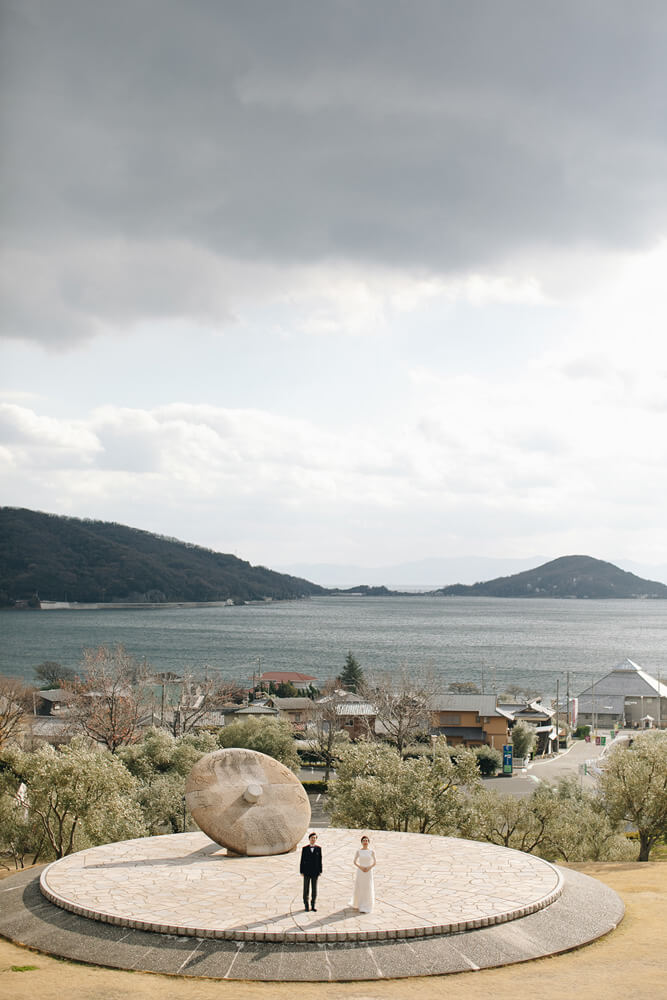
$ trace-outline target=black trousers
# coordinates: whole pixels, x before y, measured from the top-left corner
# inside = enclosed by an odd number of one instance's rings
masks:
[[[311,905],[315,905],[317,894],[317,882],[319,875],[317,874],[303,874],[303,895],[304,905],[307,906],[308,904],[309,886],[310,887],[311,901]]]

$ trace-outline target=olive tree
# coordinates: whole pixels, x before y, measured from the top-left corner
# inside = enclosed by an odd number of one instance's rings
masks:
[[[474,752],[481,775],[494,775],[502,766],[503,761],[501,752],[495,748],[487,745],[475,747]]]
[[[590,860],[629,860],[631,849],[618,827],[604,812],[598,795],[581,789],[575,779],[562,779],[556,784],[541,783],[529,796],[519,799],[490,790],[480,790],[471,797],[470,811],[463,826],[463,833],[468,837],[535,854],[548,859],[575,862]]]
[[[328,808],[334,825],[426,833],[453,833],[457,831],[465,806],[463,789],[475,786],[480,781],[474,754],[465,750],[455,760],[450,756],[445,740],[436,741],[432,754],[414,758],[403,758],[396,748],[376,742],[362,741],[346,748],[341,752],[337,768],[337,779],[330,784]]]
[[[522,759],[528,757],[534,749],[537,737],[534,727],[523,721],[518,721],[513,727],[511,731],[511,736],[514,758]]]
[[[463,832],[471,838],[530,853],[537,852],[545,841],[548,830],[548,825],[555,807],[550,797],[538,796],[534,793],[528,797],[519,799],[512,796],[503,795],[494,790],[479,791],[472,799]]]
[[[4,774],[25,786],[23,800],[30,816],[44,834],[45,849],[52,857],[59,858],[84,847],[144,835],[146,831],[137,799],[138,784],[119,760],[109,752],[94,747],[83,737],[76,737],[70,744],[57,750],[47,744],[30,753],[14,750],[4,757]]]
[[[182,801],[187,776],[194,765],[203,755],[218,748],[215,739],[209,732],[191,733],[175,738],[165,729],[151,728],[140,742],[120,748],[117,755],[139,784],[137,795],[148,831],[152,836],[167,831],[175,833],[181,830],[183,823]]]
[[[8,785],[3,780],[0,792],[0,866],[10,868],[10,859],[15,869],[24,868],[26,855],[30,855],[29,864],[35,864],[41,854],[44,844],[45,834],[35,816],[30,814],[25,796],[25,786],[21,783]]]
[[[300,770],[300,763],[291,726],[286,720],[271,718],[250,718],[243,721],[236,721],[224,727],[217,736],[217,745],[222,748],[238,747],[255,750],[275,758],[296,773]]]
[[[599,861],[630,861],[637,851],[619,829],[619,823],[611,820],[602,807],[599,794],[581,787],[574,777],[560,779],[556,785],[545,785],[540,789],[542,797],[552,796],[556,807],[550,816],[545,841],[545,849],[538,852],[543,856],[568,862]]]
[[[648,861],[651,850],[655,843],[667,834],[667,731],[645,732],[636,737],[631,746],[614,748],[604,758],[598,784],[604,808],[611,821],[622,821],[630,824],[636,829],[639,839],[639,861]]]

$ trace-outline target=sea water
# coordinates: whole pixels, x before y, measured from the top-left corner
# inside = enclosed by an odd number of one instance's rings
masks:
[[[137,658],[147,660],[155,671],[192,672],[249,682],[255,674],[270,670],[294,670],[315,676],[320,683],[340,672],[348,651],[352,651],[366,673],[405,670],[434,674],[442,690],[452,681],[472,681],[488,692],[501,691],[510,684],[523,685],[553,696],[558,679],[563,694],[568,671],[571,692],[575,694],[628,656],[653,675],[667,680],[667,601],[440,598],[422,596],[386,598],[333,597],[232,607],[160,608],[149,610],[1,611],[0,616],[0,674],[23,677],[31,683],[35,665],[48,659],[76,669],[85,648],[121,643]]]

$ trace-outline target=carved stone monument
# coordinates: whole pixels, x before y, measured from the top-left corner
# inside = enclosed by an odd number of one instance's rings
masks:
[[[308,828],[311,812],[308,797],[301,783],[289,769],[270,756],[249,749],[229,748],[209,753],[200,759],[189,774],[186,785],[186,804],[201,830],[220,845],[237,854],[255,856],[280,854],[293,850]]]

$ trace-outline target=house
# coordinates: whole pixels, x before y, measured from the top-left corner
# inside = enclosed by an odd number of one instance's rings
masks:
[[[59,715],[65,711],[73,699],[72,692],[62,689],[36,690],[33,695],[34,714],[41,716]]]
[[[305,732],[307,724],[311,720],[314,710],[314,704],[312,700],[306,697],[290,697],[282,698],[272,695],[266,702],[267,706],[277,709],[280,717],[288,720],[296,732]]]
[[[374,706],[364,701],[362,697],[356,693],[341,689],[337,689],[316,701],[314,709],[317,713],[317,706],[327,706],[325,718],[332,717],[331,713],[335,712],[337,726],[347,732],[352,740],[371,737],[376,731],[376,719],[377,711]],[[326,732],[329,723],[324,721],[323,725]]]
[[[474,746],[487,745],[497,749],[502,749],[503,745],[508,743],[508,731],[512,721],[512,715],[497,707],[495,694],[444,694],[434,696],[429,700],[430,728],[431,735],[444,735],[450,745]]]
[[[26,716],[22,730],[21,738],[24,745],[30,749],[34,749],[41,744],[49,744],[56,747],[63,746],[70,742],[75,731],[68,719],[63,717],[43,715]]]
[[[667,727],[667,685],[647,673],[634,661],[626,659],[607,674],[583,690],[578,697],[578,724],[591,725],[595,728],[612,728],[616,725],[637,728],[645,728],[654,724],[661,728]]]
[[[367,702],[357,701],[341,701],[336,706],[336,714],[340,727],[346,731],[352,740],[367,738],[375,731],[376,717],[376,708]]]
[[[200,716],[193,724],[193,728],[199,730],[218,730],[234,721],[236,715],[241,707],[235,703],[228,703],[215,708],[209,709]]]
[[[531,702],[518,705],[514,703],[510,705],[504,704],[499,707],[511,714],[513,718],[513,724],[520,721],[524,722],[533,727],[536,733],[535,755],[541,755],[556,752],[558,748],[558,734],[554,721],[555,711],[542,705],[540,698]]]
[[[239,708],[234,714],[233,721],[244,721],[250,718],[278,718],[280,712],[275,708],[269,707],[269,704],[259,704],[253,703],[245,707]]]

